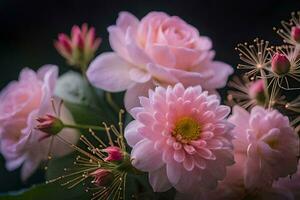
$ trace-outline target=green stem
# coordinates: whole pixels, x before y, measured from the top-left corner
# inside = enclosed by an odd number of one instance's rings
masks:
[[[105,128],[100,126],[88,125],[76,124],[72,125],[74,124],[64,124],[64,128],[68,128],[79,129],[89,129],[101,131],[105,130]]]
[[[97,105],[100,105],[98,106],[102,105],[101,101],[99,100],[99,96],[97,94],[95,89],[91,84],[88,79],[86,74],[86,70],[84,70],[84,69],[88,68],[84,66],[81,67],[81,71],[83,78],[83,79],[87,84],[90,92]],[[110,120],[108,121],[114,121],[114,119],[110,113],[106,116],[109,117]],[[99,108],[103,111],[104,111],[103,108]]]
[[[120,109],[116,103],[114,101],[112,97],[111,93],[107,92],[105,92],[105,96],[106,100],[111,107],[112,107],[115,112],[119,113]]]

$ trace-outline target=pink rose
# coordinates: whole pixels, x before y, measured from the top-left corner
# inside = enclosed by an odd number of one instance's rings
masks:
[[[177,16],[170,16],[162,12],[151,12],[140,21],[130,13],[125,12],[121,12],[116,24],[108,28],[110,45],[114,51],[101,54],[90,64],[87,75],[91,83],[97,87],[110,91],[115,92],[127,90],[125,97],[125,105],[128,111],[129,109],[139,105],[138,96],[145,96],[150,88],[154,88],[155,84],[163,86],[170,85],[180,82],[186,86],[191,86],[200,85],[206,90],[214,90],[225,86],[228,77],[233,71],[229,65],[217,61],[213,61],[214,53],[211,49],[212,44],[209,38],[200,36],[196,28],[188,24]]]
[[[51,101],[58,73],[58,69],[56,66],[48,65],[39,69],[37,73],[30,69],[26,68],[21,71],[18,81],[13,81],[1,91],[0,96],[0,144],[1,152],[6,160],[6,168],[9,170],[14,170],[22,165],[21,175],[22,180],[26,180],[37,168],[42,160],[47,159],[49,148],[50,138],[40,141],[38,140],[45,134],[33,128],[37,125],[36,118],[44,115],[47,113],[53,113],[53,110],[51,106]],[[70,148],[56,139],[54,139],[52,151],[54,155],[60,156],[70,152]],[[69,130],[64,130],[61,136],[70,139],[70,142],[77,140],[77,134]],[[62,110],[62,117],[68,121],[73,120],[70,114],[64,107]]]

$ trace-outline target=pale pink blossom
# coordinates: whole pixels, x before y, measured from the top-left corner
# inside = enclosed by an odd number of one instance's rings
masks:
[[[92,84],[107,91],[116,92],[127,90],[125,97],[125,105],[128,111],[129,109],[139,105],[138,97],[147,95],[148,89],[158,85],[162,86],[173,85],[180,81],[185,86],[191,86],[200,85],[206,90],[212,91],[225,86],[229,75],[233,73],[232,68],[225,63],[213,60],[214,56],[211,40],[207,37],[200,35],[197,29],[176,16],[170,16],[162,12],[151,12],[139,21],[136,17],[127,12],[121,12],[115,25],[108,27],[110,45],[114,52],[107,52],[100,55],[91,63],[87,72],[87,76]]]
[[[244,184],[246,188],[250,190],[264,188],[270,188],[273,182],[279,178],[294,174],[297,169],[299,150],[299,139],[293,129],[289,124],[288,118],[280,113],[276,110],[267,110],[261,107],[257,106],[252,109],[250,114],[241,107],[235,106],[233,109],[233,114],[228,120],[236,126],[234,130],[236,138],[234,141],[235,152],[246,155],[244,178]]]
[[[178,83],[173,87],[169,86],[166,88],[158,87],[154,90],[149,90],[149,97],[140,97],[141,107],[136,107],[131,110],[135,119],[125,128],[125,137],[129,145],[133,147],[131,154],[132,164],[141,171],[149,172],[149,180],[155,192],[160,192],[165,191],[174,186],[179,193],[197,195],[200,188],[212,189],[216,187],[218,180],[224,179],[226,172],[226,166],[233,164],[232,145],[232,132],[233,126],[225,119],[230,111],[229,107],[221,105],[219,100],[216,95],[208,95],[207,91],[202,91],[200,86],[184,88],[182,84]]]
[[[37,117],[53,113],[53,110],[51,106],[51,101],[58,73],[58,69],[56,66],[48,65],[42,67],[36,72],[30,69],[26,68],[21,71],[18,81],[13,81],[1,91],[0,98],[0,142],[1,152],[6,160],[6,168],[9,170],[14,170],[22,165],[21,176],[24,181],[36,170],[42,160],[47,159],[49,149],[50,137],[40,142],[40,139],[46,134],[36,129],[37,121]],[[54,156],[61,156],[72,151],[69,147],[58,140],[54,139],[52,151]],[[69,142],[75,142],[77,138],[77,134],[67,129],[62,132],[61,136],[71,141]],[[72,117],[65,107],[61,109],[62,119],[69,121],[72,121]]]
[[[220,182],[216,190],[210,191],[206,191],[203,195],[201,200],[223,200],[227,199],[234,200],[248,199],[257,200],[294,200],[292,193],[286,188],[278,185],[272,184],[274,185],[267,188],[263,188],[257,189],[252,191],[245,188],[244,181],[245,168],[247,156],[246,154],[239,153],[235,153],[234,157],[235,159],[235,164],[227,168],[227,174],[224,180]]]

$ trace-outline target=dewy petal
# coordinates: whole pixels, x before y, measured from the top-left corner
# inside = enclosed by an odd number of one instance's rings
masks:
[[[145,83],[137,84],[136,84],[131,87],[127,90],[125,94],[124,101],[125,107],[128,112],[131,112],[131,109],[140,105],[139,98],[141,96],[147,96],[148,91],[154,87],[154,85],[151,80]]]
[[[124,133],[126,140],[129,146],[130,145],[132,147],[141,140],[144,138],[138,133],[137,129],[142,126],[139,121],[134,120],[130,122],[126,127]]]
[[[129,73],[133,66],[131,65],[116,54],[111,52],[106,52],[108,53],[103,53],[97,57],[90,65],[87,71],[87,76],[90,82],[95,86],[105,90],[113,92],[117,92],[125,90],[132,86],[134,82],[131,79]]]
[[[164,192],[170,189],[172,186],[170,182],[167,177],[166,173],[166,168],[165,166],[151,172],[149,172],[149,181],[152,187],[154,192]]]
[[[154,148],[154,143],[146,139],[142,139],[144,140],[139,141],[133,148],[131,153],[132,163],[135,167],[143,171],[153,171],[158,169],[162,167],[163,165],[161,153]]]

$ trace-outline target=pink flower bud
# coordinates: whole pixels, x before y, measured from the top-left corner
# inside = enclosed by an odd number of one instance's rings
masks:
[[[58,51],[63,55],[66,56],[70,56],[72,53],[72,49],[71,42],[67,35],[66,35],[62,33],[58,35],[58,41],[55,42],[55,46]]]
[[[35,128],[38,130],[39,130],[48,134],[48,136],[55,135],[59,133],[64,127],[64,125],[62,121],[58,118],[55,117],[51,115],[46,115],[42,117],[40,117],[36,119],[39,123]]]
[[[102,169],[100,169],[102,168],[98,169],[90,174],[93,178],[94,177],[93,183],[97,186],[107,186],[112,180],[113,182],[113,175],[110,170]]]
[[[255,99],[257,103],[262,105],[264,104],[266,99],[265,92],[265,85],[263,80],[261,79],[258,80],[252,83],[249,89],[249,95],[251,99]]]
[[[76,48],[82,50],[84,49],[85,44],[84,37],[83,39],[84,35],[83,36],[82,32],[78,26],[73,26],[71,36],[72,34],[72,38],[71,38],[74,48]]]
[[[73,66],[76,66],[82,68],[86,68],[89,63],[91,59],[93,59],[95,51],[97,50],[101,42],[101,38],[96,38],[95,34],[95,30],[93,27],[89,28],[87,24],[83,24],[81,28],[75,24],[72,28],[71,32],[71,36],[69,37],[65,34],[59,34],[58,39],[54,44],[59,53],[65,58],[66,58],[69,64]]]
[[[273,56],[272,58],[271,67],[272,71],[277,74],[280,75],[287,74],[285,73],[289,72],[291,65],[288,59],[284,54],[276,52]]]
[[[121,161],[123,158],[123,154],[120,148],[116,146],[112,146],[105,148],[103,151],[107,153],[108,153],[108,155],[105,159],[105,161],[111,162],[112,161]]]
[[[292,26],[291,33],[291,37],[298,43],[300,43],[300,27],[298,26],[294,26],[293,28]]]

